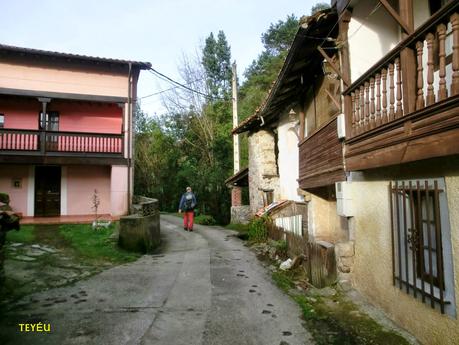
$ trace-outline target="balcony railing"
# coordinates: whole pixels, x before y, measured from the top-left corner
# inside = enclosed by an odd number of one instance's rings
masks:
[[[452,1],[433,16],[414,33],[404,40],[388,54],[348,88],[344,94],[350,98],[346,111],[347,121],[350,125],[351,132],[347,139],[355,137],[429,106],[443,101],[459,94],[459,2]],[[409,70],[410,66],[404,70],[402,52],[408,48],[415,52],[414,67],[411,66],[412,76],[404,75],[403,71]]]
[[[41,154],[50,153],[75,154],[98,154],[119,155],[123,153],[123,136],[119,134],[105,134],[93,133],[71,132],[8,129],[0,129],[0,153],[30,153]]]

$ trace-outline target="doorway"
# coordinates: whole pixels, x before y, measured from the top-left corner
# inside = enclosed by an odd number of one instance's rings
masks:
[[[36,166],[35,171],[35,216],[60,216],[61,192],[61,167],[57,166]]]

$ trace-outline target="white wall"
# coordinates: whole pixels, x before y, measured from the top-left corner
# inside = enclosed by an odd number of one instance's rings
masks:
[[[280,117],[277,129],[278,129],[278,144],[279,154],[278,158],[279,172],[280,194],[281,199],[285,199],[299,201],[303,200],[298,196],[297,191],[299,187],[297,179],[299,175],[299,161],[298,138],[294,131],[299,132],[299,126],[292,122],[289,122],[288,114],[286,113]]]
[[[350,21],[348,34],[349,40],[349,48],[351,71],[351,79],[353,83],[357,79],[392,49],[400,40],[400,33],[399,26],[382,5],[373,14],[372,12],[378,5],[378,0],[366,0],[364,1],[359,1],[353,9],[351,21]]]

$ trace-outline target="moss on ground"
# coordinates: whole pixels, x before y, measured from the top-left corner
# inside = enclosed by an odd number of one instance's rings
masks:
[[[384,328],[374,320],[359,310],[355,304],[346,299],[344,295],[339,292],[331,297],[316,296],[313,289],[309,292],[300,292],[296,287],[295,281],[302,279],[301,275],[303,270],[298,269],[294,271],[277,271],[273,272],[272,277],[276,284],[292,298],[300,307],[308,330],[313,337],[317,345],[327,345],[331,344],[348,345],[365,345],[369,344],[382,345],[402,345],[409,344],[407,340],[397,333]]]

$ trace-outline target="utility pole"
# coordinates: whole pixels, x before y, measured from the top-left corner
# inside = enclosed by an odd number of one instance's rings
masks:
[[[232,95],[233,117],[233,128],[236,128],[238,126],[237,97],[237,70],[236,61],[234,61],[232,65]],[[234,171],[235,175],[240,169],[240,165],[239,142],[239,136],[236,132],[233,136],[233,149]]]

